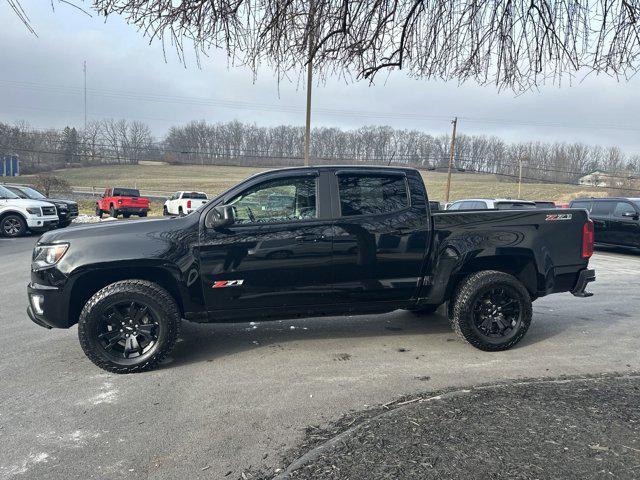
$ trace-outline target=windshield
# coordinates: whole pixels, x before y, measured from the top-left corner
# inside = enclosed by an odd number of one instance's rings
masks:
[[[38,191],[30,187],[21,187],[20,189],[28,198],[35,199],[47,199],[45,198],[47,197]]]
[[[0,198],[5,199],[18,199],[21,198],[6,188],[2,186],[0,186]]]
[[[640,208],[640,199],[631,199],[632,202],[639,208]]]

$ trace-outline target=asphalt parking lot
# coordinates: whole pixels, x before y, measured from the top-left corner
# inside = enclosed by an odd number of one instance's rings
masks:
[[[516,379],[640,372],[640,294],[640,254],[614,250],[598,250],[591,263],[599,278],[590,288],[596,296],[583,300],[567,294],[549,296],[534,303],[534,320],[526,337],[514,350],[498,353],[481,352],[456,339],[442,315],[419,318],[401,311],[383,315],[228,325],[184,324],[179,344],[160,370],[122,377],[103,372],[86,359],[79,345],[75,330],[46,330],[31,323],[25,313],[30,256],[35,237],[0,241],[0,377],[3,383],[0,392],[0,478],[58,479],[77,478],[242,478],[243,471],[274,471],[285,466],[282,459],[304,439],[307,425],[328,425],[350,411],[358,411],[424,392]]]

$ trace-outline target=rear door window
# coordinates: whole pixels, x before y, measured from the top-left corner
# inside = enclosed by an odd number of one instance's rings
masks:
[[[592,206],[591,215],[594,216],[607,217],[612,213],[615,203],[608,201],[595,201]]]
[[[339,174],[338,179],[341,213],[343,217],[351,216],[381,214],[401,210],[409,206],[409,199],[406,178],[402,175],[382,175],[360,174]]]

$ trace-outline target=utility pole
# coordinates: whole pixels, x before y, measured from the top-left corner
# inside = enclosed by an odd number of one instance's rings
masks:
[[[86,66],[86,59],[83,63],[84,86],[84,131],[86,136],[87,124],[87,88],[86,71],[87,73]]]
[[[455,145],[457,125],[457,118],[456,116],[452,122],[453,127],[450,150],[450,155],[448,167],[448,171],[446,191],[446,197],[445,201],[449,202],[450,197],[451,177],[453,164],[454,160],[455,150]]]
[[[312,88],[313,53],[314,24],[314,4],[313,0],[310,0],[309,13],[309,25],[308,48],[307,81],[306,114],[304,153],[304,166],[310,166],[309,156],[310,152],[311,116],[311,110]]]
[[[519,172],[518,191],[518,199],[522,198],[521,197],[522,177],[522,164],[523,162],[522,157],[519,157]]]

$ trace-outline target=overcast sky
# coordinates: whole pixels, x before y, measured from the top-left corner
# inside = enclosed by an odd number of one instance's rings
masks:
[[[212,50],[199,69],[191,57],[186,68],[170,50],[165,61],[160,44],[152,44],[115,15],[106,22],[95,14],[92,19],[68,6],[60,5],[52,12],[50,3],[39,0],[21,0],[39,37],[32,36],[13,14],[6,2],[0,2],[0,116],[0,120],[9,123],[24,119],[36,127],[83,126],[82,63],[87,60],[88,104],[89,119],[108,117],[142,120],[150,125],[155,135],[162,136],[170,126],[198,118],[213,122],[237,119],[262,125],[293,124],[304,125],[305,84],[277,83],[272,71],[261,70],[256,81],[248,69],[228,66],[223,52]],[[448,133],[452,116],[460,116],[460,133],[497,135],[507,140],[575,141],[621,147],[627,154],[640,154],[640,78],[626,83],[595,76],[560,87],[551,85],[519,96],[510,91],[499,92],[495,87],[409,79],[400,71],[379,79],[373,87],[367,82],[351,83],[335,80],[314,87],[312,124],[353,129],[363,125],[390,125],[394,127],[418,129],[433,134]]]

